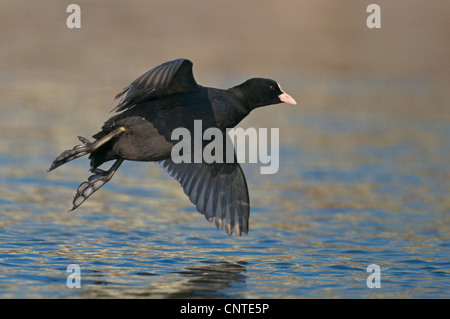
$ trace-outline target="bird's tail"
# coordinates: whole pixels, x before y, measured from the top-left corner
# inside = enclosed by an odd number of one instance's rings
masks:
[[[88,154],[93,152],[98,149],[103,145],[121,134],[125,131],[125,127],[119,127],[114,130],[91,143],[88,139],[79,136],[78,138],[84,145],[78,145],[71,149],[65,151],[55,159],[48,170],[49,172],[62,165],[72,160],[77,158]]]

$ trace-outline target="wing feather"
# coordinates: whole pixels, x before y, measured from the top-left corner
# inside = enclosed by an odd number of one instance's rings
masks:
[[[242,233],[248,233],[248,224],[250,209],[248,192],[246,180],[239,163],[215,163],[211,164],[201,163],[185,163],[175,164],[171,159],[160,161],[160,165],[173,177],[180,183],[192,203],[196,205],[198,211],[210,222],[214,222],[218,229],[224,229],[230,236],[233,232],[241,236]]]
[[[113,111],[119,112],[131,108],[135,105],[167,96],[173,94],[193,92],[199,90],[199,86],[196,82],[192,70],[193,63],[186,59],[176,59],[162,64],[148,71],[140,76],[120,93],[116,97],[116,99],[123,97]]]

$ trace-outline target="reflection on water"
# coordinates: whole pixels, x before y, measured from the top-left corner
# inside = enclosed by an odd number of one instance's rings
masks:
[[[215,297],[220,298],[235,297],[236,295],[228,292],[228,290],[232,291],[232,286],[236,291],[241,283],[245,283],[246,262],[242,262],[232,263],[224,261],[219,262],[203,261],[198,266],[192,267],[188,267],[184,270],[180,271],[179,274],[187,278],[187,282],[183,282],[182,287],[176,292],[168,295],[169,298],[208,298]]]

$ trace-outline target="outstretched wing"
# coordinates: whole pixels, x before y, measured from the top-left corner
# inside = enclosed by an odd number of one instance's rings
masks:
[[[210,164],[202,163],[184,163],[176,164],[172,160],[168,159],[160,162],[161,166],[182,185],[184,192],[188,195],[191,202],[196,205],[198,211],[210,222],[215,222],[218,229],[225,229],[229,236],[234,232],[241,236],[242,233],[248,234],[250,209],[249,198],[246,180],[241,168],[237,162],[232,164],[224,163],[214,163]]]
[[[167,62],[148,71],[142,75],[133,82],[120,93],[116,97],[116,99],[122,97],[119,103],[114,109],[116,113],[132,107],[136,104],[152,100],[173,94],[182,93],[194,92],[200,89],[194,78],[192,70],[193,63],[189,60],[185,59],[179,59]]]

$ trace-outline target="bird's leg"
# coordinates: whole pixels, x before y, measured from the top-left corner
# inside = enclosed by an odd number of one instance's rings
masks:
[[[90,153],[94,151],[109,141],[113,138],[116,137],[125,131],[125,127],[120,127],[101,138],[93,142],[91,142],[87,139],[83,137],[79,136],[78,138],[84,145],[76,145],[73,149],[64,151],[63,153],[54,160],[51,166],[48,170],[49,172],[62,165],[72,160]]]
[[[89,197],[96,191],[110,180],[124,160],[125,159],[118,159],[111,167],[109,170],[105,171],[97,168],[91,170],[94,174],[89,177],[88,180],[80,184],[74,197],[73,204],[73,208],[68,212],[72,211],[78,207]]]

